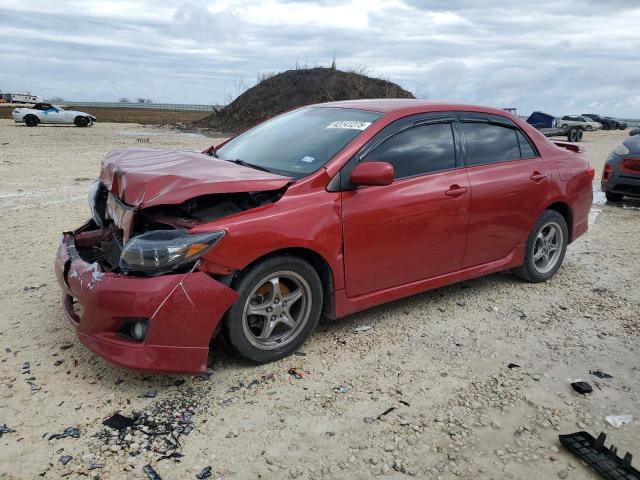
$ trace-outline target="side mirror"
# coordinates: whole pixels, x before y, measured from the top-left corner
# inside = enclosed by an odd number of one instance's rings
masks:
[[[358,186],[381,186],[390,185],[394,179],[394,169],[392,165],[386,162],[374,161],[369,162],[364,162],[357,165],[352,172],[349,179],[352,184]]]

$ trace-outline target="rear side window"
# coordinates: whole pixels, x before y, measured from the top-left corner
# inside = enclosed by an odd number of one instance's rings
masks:
[[[525,159],[530,158],[534,158],[538,156],[537,152],[533,147],[528,139],[519,131],[517,131],[517,135],[521,153],[521,158]]]
[[[434,172],[455,168],[455,151],[452,127],[450,123],[443,123],[418,126],[402,131],[382,143],[366,156],[365,161],[384,161],[393,165],[396,179],[404,178]]]
[[[471,166],[503,162],[521,158],[519,141],[515,129],[492,124],[482,123],[463,123],[461,124],[466,140],[466,165]]]

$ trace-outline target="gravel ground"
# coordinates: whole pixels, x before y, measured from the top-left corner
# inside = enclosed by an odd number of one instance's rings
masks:
[[[93,355],[77,341],[59,303],[59,291],[51,270],[60,232],[77,226],[87,217],[86,188],[98,172],[99,162],[110,149],[137,145],[202,150],[213,142],[210,138],[129,124],[98,124],[92,128],[42,127],[31,129],[2,120],[0,124],[0,215],[5,252],[0,259],[1,310],[0,321],[0,423],[15,431],[0,435],[0,478],[148,478],[143,469],[148,463],[163,478],[194,478],[209,466],[212,478],[408,478],[596,478],[594,474],[560,447],[556,435],[585,429],[595,435],[601,431],[624,452],[640,455],[639,274],[637,240],[640,236],[640,202],[628,201],[621,205],[604,204],[602,193],[596,193],[590,231],[569,247],[564,266],[550,282],[532,286],[506,272],[425,293],[321,325],[298,355],[261,367],[241,363],[213,348],[208,374],[200,376],[154,376],[120,370]],[[599,177],[606,154],[627,135],[624,131],[587,134],[583,146]],[[137,427],[119,432],[101,423],[116,412],[134,419]],[[618,430],[607,426],[605,415],[634,414],[634,422]],[[594,393],[584,397],[571,390],[569,379],[583,378],[594,386]],[[614,376],[601,380],[588,373],[597,368]],[[301,379],[287,373],[297,367]],[[68,437],[55,438],[69,427]],[[522,368],[506,368],[512,361]]]

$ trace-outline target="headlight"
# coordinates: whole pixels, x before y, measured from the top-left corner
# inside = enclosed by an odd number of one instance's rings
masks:
[[[157,274],[169,272],[179,266],[193,262],[209,251],[224,235],[223,231],[194,234],[190,234],[185,230],[158,230],[142,234],[131,239],[124,247],[121,253],[119,265],[123,271],[136,271],[151,274]]]
[[[98,191],[100,187],[100,180],[97,180],[89,186],[88,199],[91,215],[95,223],[99,226],[103,226],[102,220],[96,209],[96,198]]]
[[[621,144],[614,148],[613,152],[618,155],[621,156],[623,156],[629,154],[630,151],[629,150],[624,144]]]

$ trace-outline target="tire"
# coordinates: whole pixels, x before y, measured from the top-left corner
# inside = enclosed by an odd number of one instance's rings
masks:
[[[309,263],[295,256],[286,255],[269,258],[254,265],[242,273],[233,284],[233,288],[240,293],[240,297],[226,314],[224,321],[224,333],[226,341],[239,356],[256,363],[266,363],[280,359],[297,350],[315,329],[321,315],[323,303],[323,287],[318,273]],[[292,299],[287,307],[286,298]],[[250,311],[257,312],[254,314],[244,313]],[[299,290],[300,296],[295,296]]]
[[[24,122],[27,127],[37,127],[40,122],[37,116],[33,115],[28,115],[24,118]]]
[[[74,124],[78,127],[83,127],[81,128],[87,127],[90,123],[90,122],[89,118],[81,116],[79,116],[74,119]]]
[[[553,277],[562,264],[565,255],[568,242],[568,230],[566,222],[563,216],[555,210],[545,210],[535,223],[525,245],[525,256],[523,265],[514,269],[514,273],[522,279],[532,283],[543,282]],[[555,231],[552,238],[558,239],[556,243],[550,242],[545,245],[541,237],[548,237],[551,230]],[[551,252],[549,246],[557,248]],[[545,265],[545,259],[548,259],[549,263]],[[541,253],[540,257],[536,259]]]
[[[621,202],[623,198],[622,194],[606,191],[605,192],[605,196],[608,202]]]
[[[575,142],[577,141],[578,133],[576,129],[572,128],[571,128],[568,133],[567,136],[568,141],[571,142]]]
[[[582,141],[584,133],[585,132],[581,129],[579,130],[578,131],[577,140],[578,142]]]
[[[562,123],[561,128],[568,128],[568,125],[567,124],[563,124]]]

